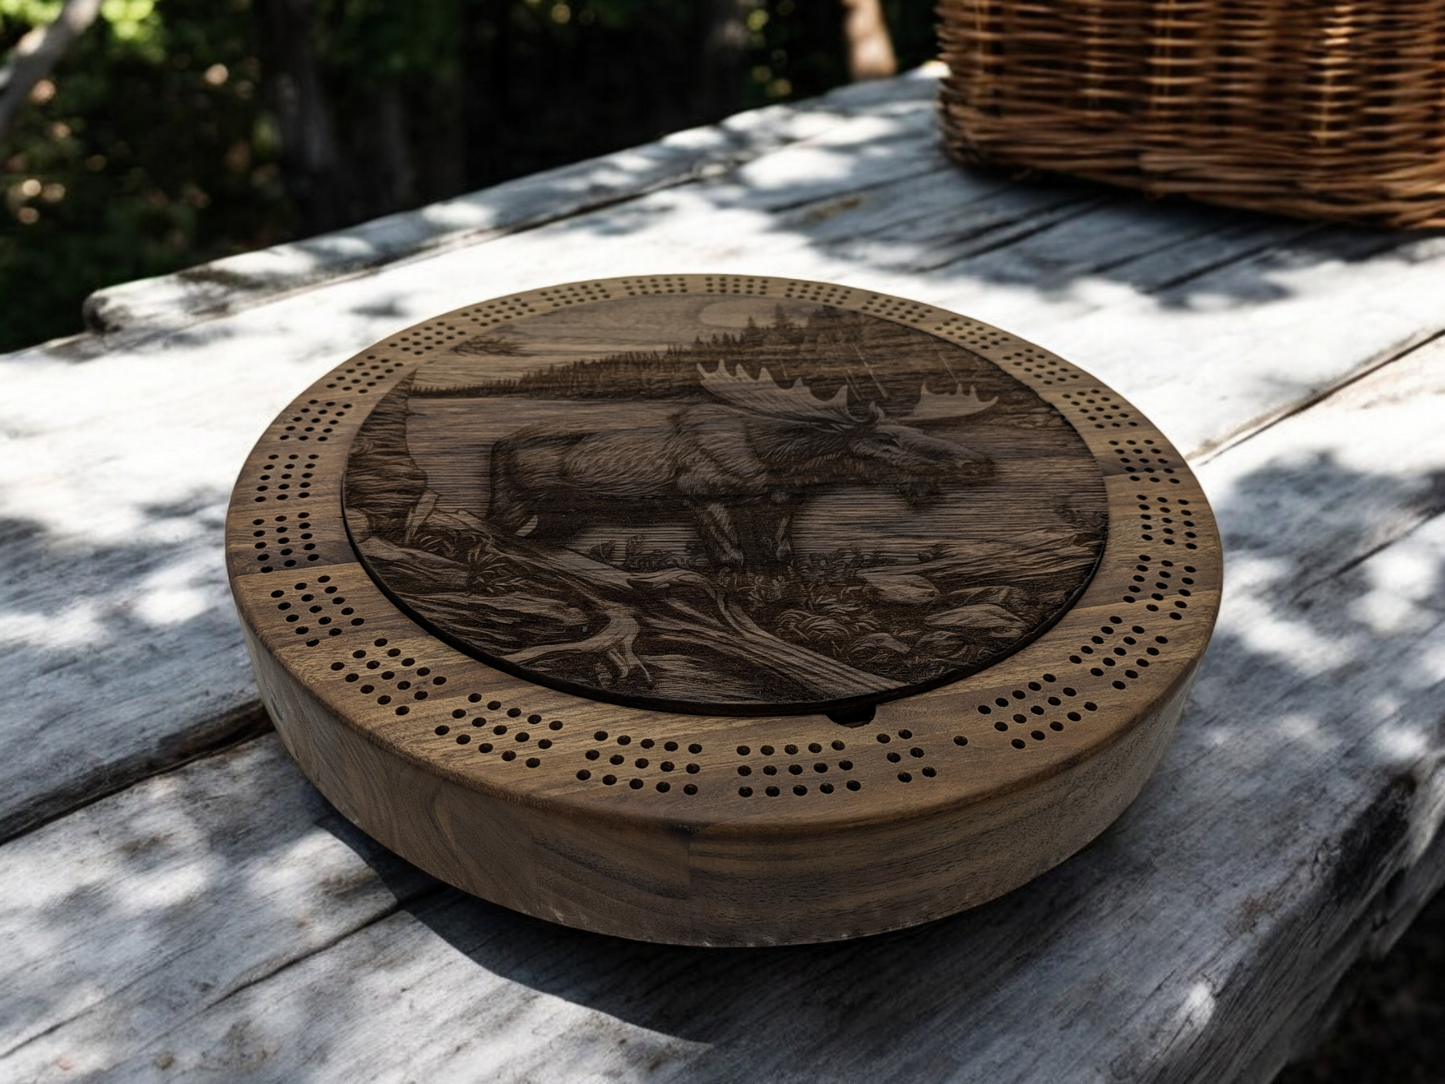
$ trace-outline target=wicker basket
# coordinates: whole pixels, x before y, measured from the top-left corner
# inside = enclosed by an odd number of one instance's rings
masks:
[[[1065,173],[1164,194],[1180,193],[1214,203],[1308,217],[1336,218],[1400,227],[1445,227],[1445,0],[940,0],[942,55],[950,70],[941,92],[942,123],[949,152],[961,161],[1022,166]]]

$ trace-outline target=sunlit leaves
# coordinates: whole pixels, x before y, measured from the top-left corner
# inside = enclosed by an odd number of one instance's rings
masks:
[[[164,56],[162,37],[162,23],[156,8],[156,0],[103,0],[99,15],[109,26],[116,40],[129,45],[154,62],[159,62]]]
[[[22,24],[27,28],[51,23],[58,16],[63,6],[61,0],[0,0],[0,17]]]

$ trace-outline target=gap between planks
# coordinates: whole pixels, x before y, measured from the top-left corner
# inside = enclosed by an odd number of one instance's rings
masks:
[[[1090,253],[1100,244],[1098,235],[1117,228],[1121,222],[1134,227],[1125,246],[1135,249],[1135,262],[1151,269],[1135,276],[1142,292],[1181,281],[1180,275],[1191,276],[1198,268],[1209,268],[1212,275],[1232,261],[1220,260],[1219,245],[1245,247],[1244,257],[1256,264],[1266,261],[1280,243],[1310,231],[1313,227],[1180,206],[1163,217],[1142,202],[1107,201],[1101,213],[1074,216],[988,252],[993,275],[1027,277],[1032,271],[1031,260],[1047,264],[1060,248],[1072,253]],[[117,711],[108,702],[105,723],[89,730],[87,717],[66,720],[67,725],[46,728],[44,741],[57,743],[54,760],[42,771],[35,767],[21,771],[18,786],[5,788],[11,799],[3,823],[11,834],[63,813],[70,801],[96,787],[109,791],[163,767],[173,755],[165,751],[177,735],[184,745],[194,733],[214,727],[216,715],[186,706],[175,711],[179,717],[159,738],[142,728],[123,725],[119,736],[114,735]],[[950,216],[962,225],[961,234],[950,243],[962,243],[967,252],[967,238],[973,236],[974,218],[991,199],[1001,201],[988,230],[1007,228],[1008,222],[1019,223],[1033,210],[1078,197],[1074,189],[1063,185],[1000,189],[996,183],[925,169],[923,173],[882,182],[877,198],[865,197],[858,211],[847,215],[863,234],[870,216],[880,212],[885,225],[890,215],[884,194],[900,197],[927,192],[944,177],[956,180]],[[214,675],[222,668],[222,659],[239,658],[239,641],[228,615],[216,615],[219,619],[202,631],[167,645],[153,655],[182,655],[190,665],[182,671],[190,681],[207,681],[225,687]],[[813,195],[811,204],[769,194],[751,194],[745,189],[730,200],[741,205],[756,201],[762,207],[790,206],[795,209],[782,218],[807,218],[806,206],[825,208],[839,199],[836,192]],[[85,597],[86,591],[65,586],[65,578],[73,572],[73,561],[51,569],[61,577],[56,586],[67,599]],[[1162,253],[1153,235],[1165,229],[1182,229],[1182,243]],[[827,236],[846,225],[840,217],[826,215],[813,225],[816,233]],[[1071,255],[1070,274],[1081,275],[1100,263],[1096,257]],[[941,278],[917,275],[913,293],[939,293]],[[157,688],[170,688],[169,680],[137,683],[138,693],[154,696]],[[1115,247],[1108,249],[1107,265],[1118,268],[1132,259]],[[227,713],[255,711],[255,700],[239,700],[227,704]],[[1242,228],[1224,238],[1210,230],[1220,223],[1246,223]],[[52,705],[56,696],[62,696],[72,687],[58,683],[46,693]],[[1133,381],[1105,372],[1111,383],[1127,390]],[[716,179],[701,185],[711,191],[733,184]],[[194,416],[194,402],[177,403],[177,409]],[[779,155],[804,152],[792,144],[779,148]],[[1169,415],[1151,410],[1151,415],[1169,428]],[[147,656],[140,665],[157,671],[160,665]],[[998,321],[1029,335],[1030,330],[1012,321]],[[1336,382],[1353,380],[1359,370],[1354,367]],[[210,654],[203,657],[196,642],[205,640]],[[299,302],[275,300],[278,311]],[[507,239],[499,239],[484,247],[508,247]],[[222,465],[217,473],[229,482],[230,468]],[[418,271],[428,263],[420,259],[409,267]],[[439,269],[446,259],[431,251]],[[587,219],[586,215],[567,217],[569,223]],[[70,680],[77,691],[85,676]],[[1219,421],[1227,430],[1229,409]],[[191,332],[175,334],[178,345]],[[145,705],[131,704],[130,709],[150,711]],[[252,383],[269,379],[263,370]],[[825,250],[833,243],[821,238],[819,244]],[[538,244],[548,231],[538,227]],[[848,244],[846,227],[838,244]],[[982,266],[983,257],[975,254],[975,266]],[[865,111],[858,119],[862,124],[869,118]],[[914,268],[909,264],[904,271],[914,276]],[[1253,423],[1244,422],[1241,428],[1247,431]],[[952,258],[956,264],[963,257],[955,253]],[[1043,311],[1040,319],[1047,320],[1050,313]],[[229,391],[219,394],[230,402]],[[718,194],[721,206],[729,202]],[[847,124],[842,120],[829,131]],[[1270,240],[1261,246],[1260,235]],[[245,696],[239,684],[234,691]],[[1039,309],[1048,308],[1039,298]],[[646,198],[631,202],[644,205]],[[34,671],[19,676],[29,679]],[[51,787],[41,794],[37,788]],[[1375,369],[1382,364],[1376,356]],[[499,252],[496,259],[508,259]],[[512,235],[513,249],[518,238]]]
[[[488,189],[410,211],[401,212],[328,234],[206,263],[176,273],[99,290],[86,299],[84,310],[90,333],[165,332],[376,272],[379,268],[425,258],[601,210],[658,191],[712,177],[782,149],[818,137],[817,123],[843,123],[880,104],[933,105],[938,74],[936,65],[927,65],[907,75],[866,85],[843,86],[819,98],[742,113],[715,123],[674,133],[658,141],[505,182]],[[612,188],[594,177],[610,170],[630,176]]]
[[[1369,553],[1378,520],[1418,521],[1422,481],[1445,464],[1441,439],[1414,426],[1445,393],[1432,351],[1418,351],[1210,464],[1223,529],[1234,534],[1241,566],[1193,704],[1159,773],[1124,819],[1081,855],[1002,901],[914,931],[810,949],[719,953],[638,945],[557,928],[445,891],[338,820],[267,737],[146,782],[0,848],[8,894],[0,924],[0,1019],[29,1025],[7,1073],[44,1076],[58,1064],[140,1080],[188,1071],[251,1071],[260,1079],[387,1077],[420,1072],[520,1080],[550,1067],[563,1078],[911,1080],[943,1068],[965,1080],[1076,1079],[1081,1066],[1141,1080],[1264,1080],[1316,1033],[1349,955],[1385,949],[1377,924],[1397,933],[1445,873],[1438,834],[1441,751],[1429,743],[1442,681],[1421,668],[1445,645],[1441,614],[1399,567],[1445,569],[1445,532],[1437,515],[1300,597],[1296,577],[1328,555]],[[1341,633],[1332,658],[1291,656],[1301,639],[1250,643],[1268,623]],[[1407,608],[1403,618],[1375,600],[1382,591]],[[1299,465],[1299,450],[1336,451]],[[1358,464],[1352,439],[1373,452]]]
[[[1385,348],[1353,370],[1293,403],[1250,420],[1216,441],[1205,442],[1187,454],[1187,458],[1192,465],[1199,466],[1210,462],[1241,444],[1263,434],[1277,425],[1310,409],[1338,395],[1388,366],[1440,341],[1445,335],[1445,323],[1437,328],[1421,329],[1401,342]]]

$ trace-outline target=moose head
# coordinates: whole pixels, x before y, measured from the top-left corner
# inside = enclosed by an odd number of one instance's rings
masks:
[[[861,481],[890,484],[913,506],[936,499],[948,483],[980,480],[992,470],[988,458],[953,441],[934,436],[890,416],[876,401],[870,404],[866,416],[859,418],[850,409],[846,383],[827,399],[820,399],[798,378],[785,387],[778,384],[764,366],[756,379],[748,376],[740,363],[730,375],[722,363],[711,373],[697,366],[702,386],[730,406],[783,423],[772,428],[775,439],[793,451],[797,470],[803,476],[822,474],[816,481],[842,482]],[[933,393],[924,382],[917,403],[904,415],[910,423],[952,420],[987,411],[998,399],[981,400],[972,385],[966,394],[958,383],[952,392]],[[754,444],[767,443],[768,427],[755,427]]]

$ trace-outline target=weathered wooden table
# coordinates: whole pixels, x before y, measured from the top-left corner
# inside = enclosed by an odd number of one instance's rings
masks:
[[[930,78],[917,75],[775,109],[337,234],[107,291],[89,303],[94,333],[3,358],[3,752],[0,768],[0,1077],[9,1080],[127,1079],[392,1080],[1265,1080],[1320,1033],[1346,971],[1387,947],[1445,876],[1442,712],[1445,647],[1440,588],[1445,535],[1445,246],[1438,237],[1393,235],[1142,200],[1080,185],[967,175],[937,149]],[[1042,343],[1093,371],[1139,404],[1189,455],[1219,515],[1228,555],[1225,606],[1205,668],[1162,767],[1122,819],[1085,851],[1044,877],[985,907],[905,932],[833,945],[771,950],[678,949],[579,934],[466,897],[416,871],[345,824],[290,764],[260,711],[221,567],[220,522],[234,473],[257,434],[297,390],[369,341],[466,301],[560,281],[663,270],[767,273],[839,281],[958,309]]]

